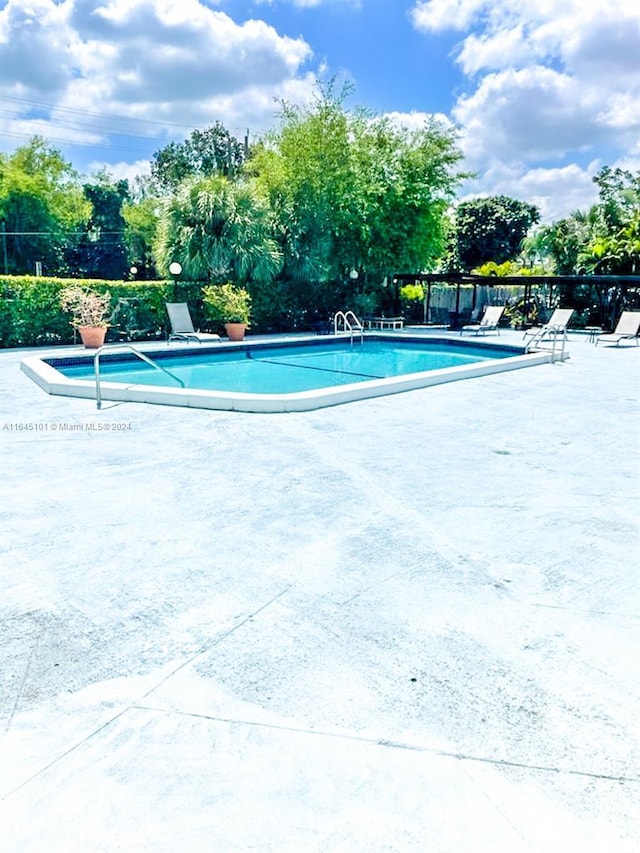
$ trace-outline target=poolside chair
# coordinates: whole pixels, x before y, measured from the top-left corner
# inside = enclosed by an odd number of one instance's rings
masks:
[[[568,324],[574,312],[574,309],[566,308],[556,308],[547,322],[538,326],[526,330],[523,337],[534,336],[541,341],[549,332],[562,333],[566,333]]]
[[[599,335],[596,339],[596,347],[599,341],[618,345],[621,341],[635,339],[636,347],[638,344],[638,335],[640,328],[640,311],[623,311],[619,319],[616,327],[613,333],[604,333]]]
[[[499,333],[498,324],[505,310],[504,306],[495,306],[487,305],[482,318],[478,324],[464,325],[460,331],[461,336],[464,331],[476,332],[476,336],[481,333],[484,334],[490,331],[495,331]]]
[[[189,309],[186,303],[166,303],[166,307],[169,317],[172,329],[167,341],[168,343],[172,340],[185,340],[188,342],[193,339],[199,343],[211,341],[220,341],[219,334],[203,333],[195,330]]]

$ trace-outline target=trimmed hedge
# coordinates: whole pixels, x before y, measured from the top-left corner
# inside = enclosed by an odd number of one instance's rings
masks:
[[[202,301],[202,283],[159,281],[118,281],[71,279],[28,276],[4,276],[0,277],[0,348],[75,343],[77,339],[71,323],[71,316],[60,307],[60,291],[71,284],[89,288],[98,292],[108,291],[111,295],[112,321],[116,325],[109,331],[109,339],[116,340],[123,337],[127,330],[118,322],[124,315],[118,308],[119,299],[136,299],[132,313],[141,320],[142,331],[147,339],[161,338],[166,335],[168,323],[165,307],[167,301],[186,301],[189,305],[196,328],[204,328],[206,321]]]

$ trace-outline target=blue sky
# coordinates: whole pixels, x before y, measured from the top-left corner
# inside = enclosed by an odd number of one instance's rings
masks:
[[[592,178],[603,165],[640,170],[640,5],[634,0],[56,0],[1,0],[0,5],[0,148],[7,153],[37,133],[51,141],[83,173],[105,168],[118,178],[148,172],[150,157],[163,146],[219,121],[241,138],[248,129],[252,139],[277,122],[277,98],[303,104],[311,97],[316,78],[351,79],[356,86],[352,101],[413,128],[432,115],[457,126],[466,168],[477,175],[461,188],[460,198],[503,193],[538,205],[546,222],[588,207],[597,197]]]

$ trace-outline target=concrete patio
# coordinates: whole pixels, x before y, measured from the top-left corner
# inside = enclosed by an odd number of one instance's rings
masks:
[[[258,415],[107,402],[100,412],[92,401],[48,396],[18,370],[28,351],[0,351],[2,568],[0,574],[0,847],[3,853],[383,853],[611,852],[640,850],[640,471],[640,346],[596,347],[582,336],[570,335],[571,360],[300,414]]]

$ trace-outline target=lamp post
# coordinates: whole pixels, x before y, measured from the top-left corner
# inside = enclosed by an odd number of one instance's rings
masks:
[[[135,278],[137,274],[138,270],[136,266],[131,266],[129,271],[132,278],[135,279]]]
[[[169,271],[172,276],[174,281],[174,285],[173,294],[174,300],[177,299],[178,278],[182,271],[182,267],[180,263],[174,260],[169,266]]]
[[[350,294],[350,298],[352,306],[354,306],[355,292],[356,284],[358,280],[359,274],[356,268],[352,268],[349,273],[350,282],[352,286]]]

